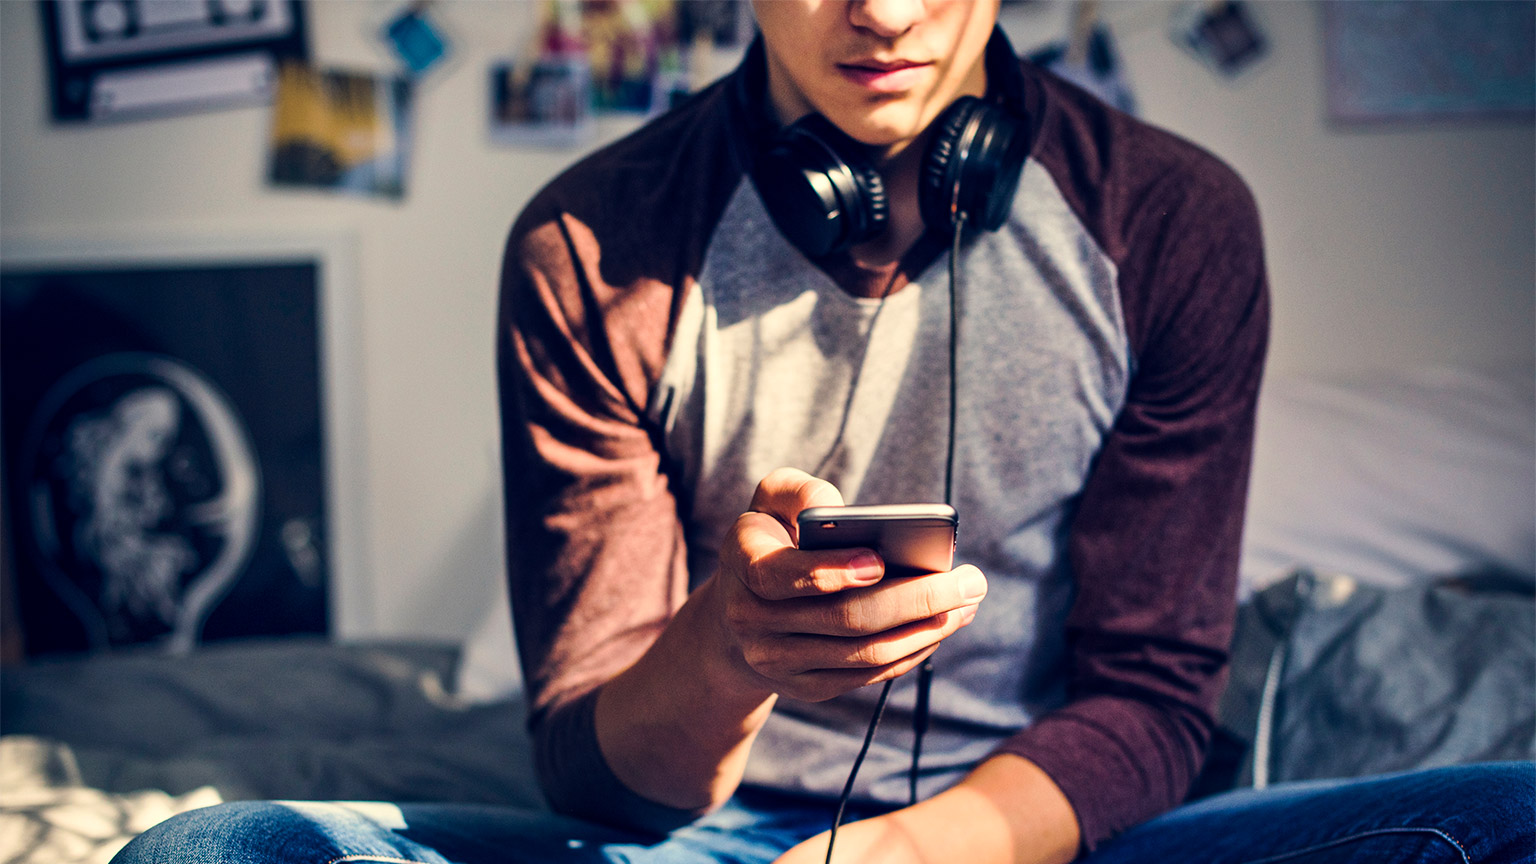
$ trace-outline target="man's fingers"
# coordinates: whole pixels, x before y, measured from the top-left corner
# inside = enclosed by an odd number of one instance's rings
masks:
[[[883,576],[883,564],[873,551],[864,549],[801,551],[788,544],[788,535],[777,519],[765,513],[749,512],[738,518],[735,528],[737,542],[726,547],[742,558],[729,563],[747,589],[762,600],[775,601],[835,593],[848,588],[874,584]]]
[[[756,669],[775,678],[839,670],[872,670],[892,666],[937,644],[971,622],[975,617],[977,606],[969,606],[899,627],[873,637],[834,637],[793,634],[776,638],[756,648],[748,660]]]
[[[770,473],[757,485],[749,510],[771,515],[784,526],[793,543],[798,544],[798,533],[796,518],[803,509],[820,506],[842,506],[844,502],[840,492],[831,483],[794,468],[779,468]]]
[[[987,594],[987,580],[979,569],[971,565],[963,565],[953,571],[916,577],[886,580],[858,591],[810,598],[787,605],[777,613],[776,628],[779,632],[816,636],[863,637],[888,631],[978,604]]]
[[[794,676],[782,684],[778,692],[783,696],[801,701],[816,702],[827,700],[867,685],[879,683],[902,676],[916,668],[937,650],[939,645],[935,644],[893,663],[881,667],[819,670]]]
[[[739,517],[733,529],[734,539],[722,548],[722,564],[759,598],[772,601],[825,594],[876,582],[883,574],[883,564],[871,550],[830,550],[803,553],[799,551],[796,518],[804,508],[816,506],[840,506],[844,501],[835,486],[798,469],[782,468],[769,473],[757,486],[748,512]]]

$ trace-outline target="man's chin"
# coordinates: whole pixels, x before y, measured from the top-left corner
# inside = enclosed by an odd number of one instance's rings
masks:
[[[924,113],[919,106],[900,104],[889,104],[867,109],[829,114],[828,119],[856,140],[873,147],[886,149],[905,145],[915,139],[925,128]]]

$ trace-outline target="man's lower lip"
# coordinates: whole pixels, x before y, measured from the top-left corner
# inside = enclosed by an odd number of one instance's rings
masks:
[[[882,70],[852,66],[838,66],[839,70],[847,79],[864,88],[881,92],[895,92],[907,89],[916,83],[927,67],[918,65]]]

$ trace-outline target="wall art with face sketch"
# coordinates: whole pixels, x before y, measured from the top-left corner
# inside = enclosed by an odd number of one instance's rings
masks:
[[[286,633],[327,632],[325,491],[315,262],[63,269],[7,268],[1,276],[0,392],[3,396],[5,526],[16,616],[29,655],[151,645],[182,652],[206,640]]]

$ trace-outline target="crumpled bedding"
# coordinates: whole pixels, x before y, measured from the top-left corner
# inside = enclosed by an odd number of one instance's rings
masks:
[[[1359,776],[1464,763],[1536,759],[1536,604],[1527,574],[1482,571],[1401,587],[1372,586],[1346,574],[1300,570],[1241,605],[1231,659],[1231,677],[1219,709],[1220,728],[1196,794],[1280,782]]]
[[[135,835],[180,812],[220,803],[223,799],[215,789],[206,785],[179,796],[151,789],[124,794],[108,793],[85,785],[70,746],[47,739],[18,735],[0,738],[0,862],[81,862],[104,864]]]
[[[543,807],[533,776],[523,705],[515,700],[467,706],[448,692],[458,655],[457,647],[434,645],[340,645],[304,639],[215,645],[183,658],[148,653],[37,662],[0,674],[0,862],[7,864],[105,860],[134,834],[176,812],[229,799],[442,801]]]
[[[469,702],[449,693],[459,659],[457,647],[434,645],[336,645],[312,639],[209,646],[191,657],[133,654],[35,663],[0,676],[0,864],[104,862],[133,835],[176,813],[228,799],[443,801],[540,807],[521,701]],[[1305,571],[1256,595],[1240,609],[1230,684],[1220,709],[1221,730],[1196,796],[1238,786],[1536,755],[1536,611],[1526,579],[1465,579],[1398,588],[1365,585],[1345,576]]]

